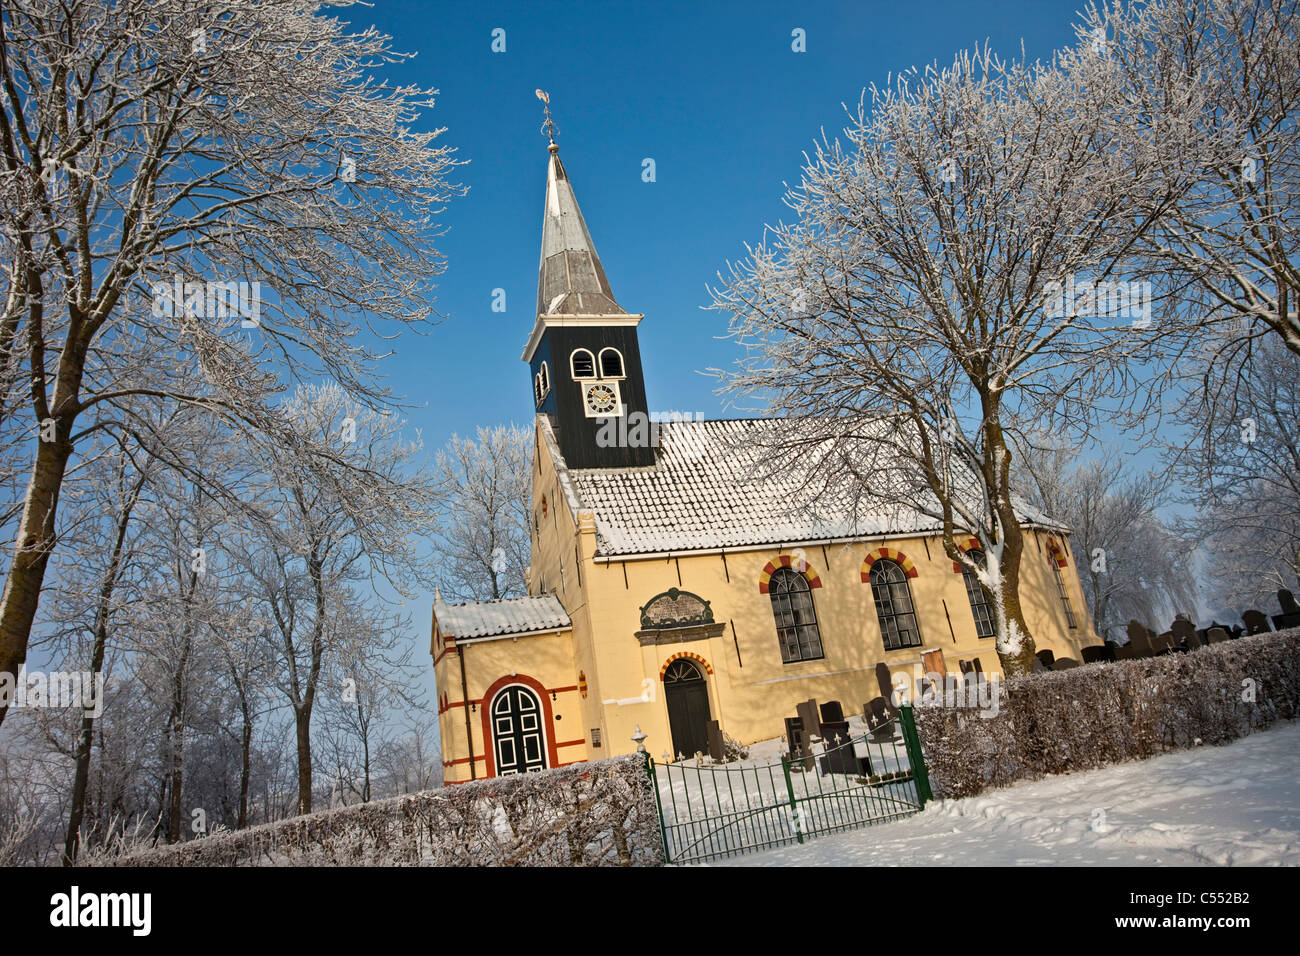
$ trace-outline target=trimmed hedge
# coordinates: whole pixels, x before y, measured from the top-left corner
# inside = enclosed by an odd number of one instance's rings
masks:
[[[544,866],[548,865],[647,866],[663,863],[658,813],[642,755],[634,754],[556,769],[460,784],[400,797],[340,808],[238,831],[222,833],[96,862],[111,866],[421,865],[446,866]]]
[[[935,795],[950,798],[970,796],[991,788],[1048,775],[1080,771],[1202,744],[1222,744],[1278,721],[1300,717],[1300,628],[1216,644],[1183,654],[1081,666],[1070,670],[1012,678],[1002,682],[997,717],[981,717],[977,710],[928,706],[915,709],[917,727]]]

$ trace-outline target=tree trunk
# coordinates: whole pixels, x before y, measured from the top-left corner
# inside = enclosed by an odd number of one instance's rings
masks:
[[[241,745],[241,761],[240,798],[237,825],[237,829],[243,829],[247,826],[248,800],[250,779],[252,724],[246,699],[241,692],[241,706],[243,718]]]
[[[985,487],[994,495],[992,504],[1002,531],[1003,549],[999,569],[1002,579],[1003,627],[1008,631],[1014,630],[1019,641],[1019,648],[996,648],[1007,677],[1031,673],[1035,656],[1035,643],[1024,617],[1020,599],[1020,572],[1024,546],[1024,534],[1011,501],[1010,454],[1000,422],[1000,398],[995,388],[985,381],[976,385],[980,393],[984,424],[984,470]],[[1002,644],[1003,635],[999,635],[998,644]]]
[[[298,814],[310,814],[312,810],[312,760],[310,742],[310,709],[309,704],[295,709],[298,763]]]
[[[126,534],[132,513],[145,481],[143,474],[124,503],[118,516],[113,548],[101,587],[95,619],[90,673],[96,678],[102,671],[108,632],[112,597],[120,569]],[[95,720],[93,716],[83,714],[76,753],[76,765],[63,858],[63,865],[71,865],[77,858],[91,759],[93,732]]]
[[[0,673],[9,673],[16,679],[26,660],[29,635],[34,621],[47,565],[55,544],[55,524],[59,494],[72,451],[69,439],[72,421],[70,417],[65,420],[56,420],[54,441],[39,441],[36,457],[24,502],[12,560],[0,603]],[[0,724],[4,721],[8,708],[7,702],[0,702]]]

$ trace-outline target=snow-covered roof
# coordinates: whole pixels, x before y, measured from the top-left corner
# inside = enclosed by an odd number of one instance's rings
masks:
[[[777,418],[660,423],[656,464],[645,468],[566,470],[581,507],[594,511],[599,555],[610,556],[691,551],[771,544],[787,544],[927,532],[936,533],[941,526],[935,519],[915,510],[892,506],[853,515],[851,505],[836,506],[827,495],[812,489],[797,467],[778,470],[763,465],[761,448],[770,447],[773,430],[789,426]],[[1022,503],[1019,508],[1022,522],[1060,528],[1044,514]],[[547,442],[559,468],[564,466],[556,447]]]
[[[494,636],[505,636],[543,631],[552,631],[571,627],[571,620],[557,598],[553,594],[458,604],[446,604],[439,593],[435,600],[435,614],[438,626],[443,635],[457,639],[466,639]]]

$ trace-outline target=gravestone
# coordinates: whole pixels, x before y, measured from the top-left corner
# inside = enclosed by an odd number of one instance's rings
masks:
[[[1102,645],[1090,645],[1082,647],[1081,652],[1084,664],[1088,664],[1108,661],[1113,659],[1113,651],[1111,651],[1109,645],[1104,644]]]
[[[1038,650],[1036,655],[1045,667],[1050,669],[1053,665],[1055,661],[1055,656],[1053,651],[1049,649]]]
[[[1178,615],[1172,623],[1171,631],[1176,642],[1185,646],[1190,650],[1200,644],[1195,625],[1183,615]]]
[[[1132,660],[1135,656],[1133,645],[1129,644],[1122,645],[1114,647],[1114,657],[1116,661]]]
[[[1132,650],[1132,657],[1147,657],[1153,654],[1148,630],[1136,620],[1131,620],[1127,627],[1127,634],[1129,638],[1129,646]]]
[[[725,747],[719,721],[711,720],[708,724],[707,731],[709,754],[713,760],[720,762],[725,759]]]
[[[844,718],[842,704],[838,701],[830,701],[820,706],[821,721],[824,723],[832,723],[842,721]]]
[[[820,716],[818,705],[815,699],[811,699],[797,704],[796,710],[809,743],[813,736],[819,736]]]
[[[882,697],[877,697],[864,704],[864,715],[865,723],[875,739],[879,740],[885,734],[892,739],[893,733],[892,719],[888,709],[887,701]]]
[[[1248,635],[1253,635],[1267,633],[1272,629],[1265,614],[1259,610],[1253,609],[1249,609],[1242,613],[1243,624],[1244,622]]]
[[[813,769],[813,758],[810,746],[804,731],[802,722],[799,717],[785,718],[786,736],[790,751],[790,760],[792,765],[809,771]]]
[[[1054,661],[1052,668],[1055,671],[1061,671],[1075,668],[1080,666],[1079,660],[1071,658],[1061,658]]]
[[[881,662],[876,665],[875,672],[880,695],[885,702],[888,711],[892,716],[896,711],[893,701],[894,690],[891,671],[885,663]]]
[[[1223,628],[1217,627],[1213,627],[1208,630],[1207,635],[1208,639],[1211,644],[1227,641],[1229,638],[1227,633]]]
[[[1300,606],[1291,591],[1285,588],[1280,588],[1277,593],[1281,614],[1273,616],[1273,622],[1276,629],[1281,630],[1287,628],[1300,627]]]

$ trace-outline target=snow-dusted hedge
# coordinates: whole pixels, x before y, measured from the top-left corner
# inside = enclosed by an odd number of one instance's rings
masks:
[[[999,714],[982,718],[978,711],[933,706],[916,708],[916,722],[935,796],[963,797],[1020,780],[1089,769],[1195,745],[1224,743],[1280,720],[1300,717],[1300,630],[1293,629],[1211,645],[1191,653],[1084,666],[1064,671],[1008,679],[1002,685]]]
[[[411,795],[346,807],[234,832],[221,833],[170,846],[154,848],[103,862],[118,866],[405,865],[465,866],[480,865],[523,866],[572,865],[605,866],[643,866],[663,863],[657,808],[649,785],[643,757],[635,754],[545,771],[460,784]]]

